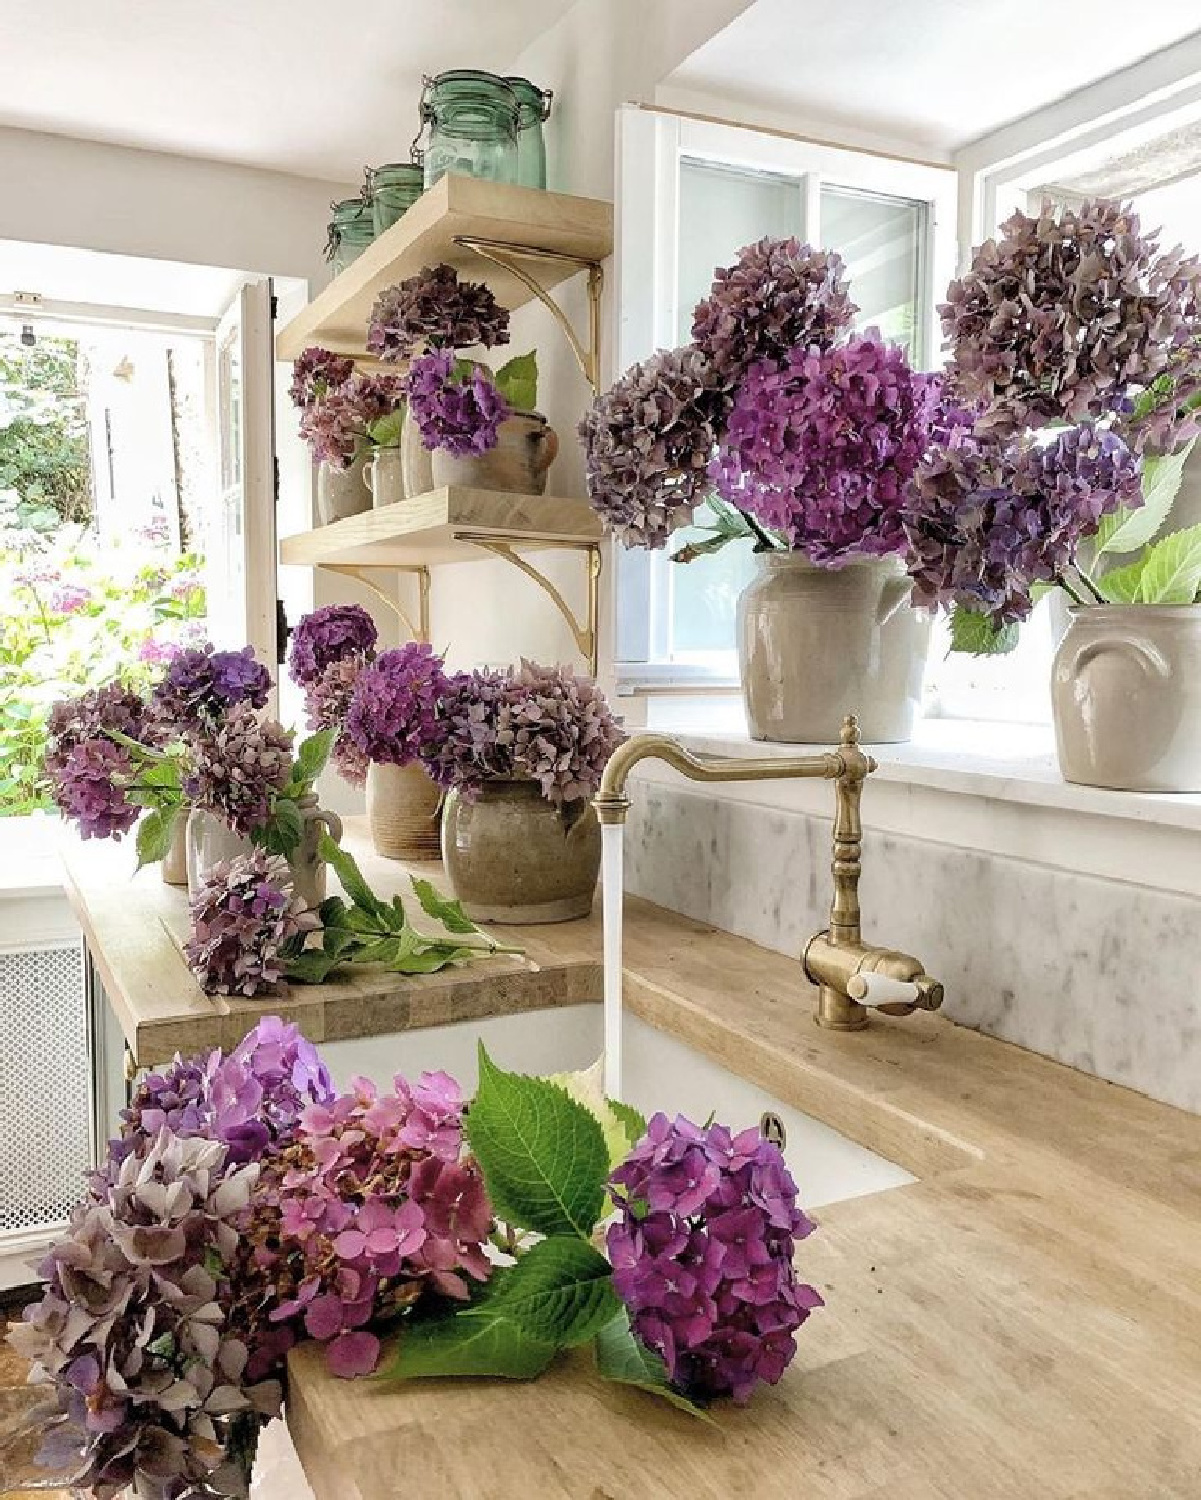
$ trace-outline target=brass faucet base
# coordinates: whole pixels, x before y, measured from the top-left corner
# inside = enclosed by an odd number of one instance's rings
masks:
[[[830,986],[821,985],[814,1011],[814,1021],[819,1027],[840,1031],[857,1031],[869,1026],[869,1016],[867,1008],[844,996]]]

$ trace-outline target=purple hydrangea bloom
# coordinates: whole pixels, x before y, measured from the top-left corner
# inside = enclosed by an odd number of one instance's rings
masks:
[[[270,819],[274,797],[287,785],[292,772],[291,733],[274,721],[261,722],[251,709],[243,705],[232,709],[224,720],[215,724],[204,722],[187,733],[183,791],[191,805],[217,815],[234,831],[246,837],[262,830]]]
[[[815,1228],[797,1205],[797,1190],[778,1148],[753,1129],[734,1135],[721,1124],[702,1129],[680,1116],[673,1122],[660,1112],[651,1119],[645,1136],[609,1180],[619,1215],[606,1234],[615,1290],[628,1307],[634,1333],[663,1358],[671,1381],[683,1390],[698,1395],[732,1394],[737,1402],[746,1402],[758,1381],[777,1383],[795,1353],[795,1332],[822,1300],[815,1289],[798,1281],[793,1266],[794,1244]]]
[[[343,470],[350,467],[365,441],[371,424],[391,415],[404,404],[405,388],[401,377],[355,373],[341,385],[333,388],[313,405],[303,411],[299,425],[300,435],[309,445],[315,460]]]
[[[351,655],[371,660],[379,633],[370,614],[359,605],[347,605],[330,605],[313,611],[303,616],[292,635],[289,657],[289,670],[294,682],[306,688],[316,683],[329,665]]]
[[[218,721],[233,707],[241,705],[260,708],[266,704],[272,685],[270,671],[257,661],[250,646],[237,650],[218,651],[208,642],[201,646],[183,650],[176,654],[153,695],[153,706],[164,722],[181,732]]]
[[[915,375],[901,349],[888,345],[873,331],[830,349],[796,348],[779,363],[763,362],[752,367],[736,395],[718,456],[710,470],[720,496],[787,536],[790,546],[820,565],[836,565],[852,556],[884,556],[905,546],[901,516],[916,469],[929,441],[938,390],[927,377]]]
[[[795,348],[826,350],[851,324],[856,308],[847,295],[844,263],[837,253],[800,244],[795,238],[765,238],[741,250],[734,265],[716,270],[710,296],[696,306],[692,337],[726,387],[736,385],[752,365],[762,359],[780,360]]]
[[[349,733],[347,726],[350,707],[360,675],[369,663],[369,657],[353,655],[332,662],[317,680],[305,689],[304,700],[307,726],[312,730],[335,729],[337,734],[331,753],[331,759],[339,772],[351,785],[362,786],[365,782],[369,759]]]
[[[411,642],[402,647],[385,652],[359,674],[346,719],[346,732],[369,761],[406,765],[419,758],[425,746],[436,738],[439,700],[449,687],[442,660],[427,643]]]
[[[1127,410],[1131,389],[1143,388],[1174,367],[1183,354],[1195,366],[1201,304],[1201,263],[1177,250],[1162,253],[1156,233],[1143,234],[1131,205],[1100,200],[1076,208],[1045,205],[1037,216],[1017,211],[1002,227],[1001,237],[980,245],[966,274],[951,283],[940,313],[951,356],[949,371],[965,395],[986,405],[982,425],[999,431],[1100,418]],[[1170,433],[1156,432],[1159,444],[1170,443]]]
[[[315,914],[307,913],[301,900],[295,896],[287,861],[256,848],[251,854],[214,865],[191,900],[192,931],[184,951],[190,967],[206,994],[254,996],[274,992],[283,976],[282,946],[290,939],[319,925]]]
[[[419,429],[425,449],[446,451],[457,457],[486,453],[497,446],[500,424],[512,414],[512,409],[500,393],[486,370],[474,364],[468,377],[461,378],[454,372],[455,360],[451,351],[434,351],[413,360],[408,377],[408,412]]]
[[[132,827],[140,815],[141,809],[128,801],[127,788],[133,777],[133,765],[130,752],[124,747],[102,737],[75,745],[54,778],[53,793],[56,804],[66,817],[76,822],[83,839],[120,837]]]
[[[429,349],[461,349],[476,346],[493,347],[509,343],[509,314],[484,283],[461,282],[456,271],[448,263],[426,268],[406,280],[381,292],[373,307],[367,333],[367,352],[387,361],[404,361]]]
[[[1031,613],[1033,584],[1055,582],[1074,561],[1079,542],[1095,533],[1102,516],[1120,508],[1137,508],[1143,503],[1137,458],[1113,431],[1083,424],[1063,430],[1045,445],[986,431],[961,432],[947,446],[935,449],[919,467],[905,520],[915,604],[960,604],[988,615],[997,627],[1024,619]]]
[[[593,405],[577,429],[585,450],[588,497],[594,509],[622,544],[661,549],[676,530],[689,523],[709,486],[708,468],[717,440],[716,424],[723,405],[714,373],[705,355],[692,345],[674,351],[661,351],[626,371]]]
[[[157,746],[163,739],[162,729],[142,696],[119,681],[113,681],[100,688],[90,689],[75,698],[62,700],[53,705],[47,720],[48,747],[45,758],[45,769],[52,779],[61,769],[74,748],[85,741],[106,737],[113,731],[146,745]]]
[[[337,355],[319,346],[309,346],[294,363],[290,394],[293,404],[302,409],[309,409],[324,400],[333,391],[347,382],[354,373],[354,362],[352,358]]]

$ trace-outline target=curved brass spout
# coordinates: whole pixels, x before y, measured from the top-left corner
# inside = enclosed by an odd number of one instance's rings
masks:
[[[861,796],[865,778],[876,769],[876,761],[861,749],[857,718],[849,715],[843,722],[838,750],[805,756],[760,758],[694,756],[670,736],[646,732],[629,737],[610,757],[593,804],[602,824],[624,825],[631,804],[625,790],[631,769],[641,760],[658,758],[690,780],[705,783],[810,778],[836,780],[832,871],[834,891],[828,928],[809,941],[804,958],[805,973],[818,987],[817,1024],[850,1031],[866,1024],[869,1005],[894,1014],[907,1014],[916,1008],[935,1009],[942,1001],[942,987],[927,974],[921,962],[906,955],[863,945],[858,889],[861,866]]]

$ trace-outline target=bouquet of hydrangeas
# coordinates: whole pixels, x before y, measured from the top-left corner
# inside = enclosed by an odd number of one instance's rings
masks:
[[[459,357],[455,352],[477,346],[492,348],[509,343],[509,314],[485,284],[461,281],[453,267],[441,263],[381,292],[372,310],[367,339],[368,352],[385,361],[407,363],[403,384],[409,411],[427,450],[442,449],[458,457],[484,453],[496,447],[501,423],[516,412],[531,412],[537,404],[537,364],[534,352],[512,359],[495,371],[478,361]]]
[[[323,462],[336,469],[347,469],[366,447],[397,445],[406,411],[404,384],[397,377],[355,372],[354,361],[316,346],[306,349],[294,364],[290,395],[300,411],[299,431],[317,462]]]
[[[381,1364],[383,1327],[393,1330],[385,1377],[487,1376],[538,1377],[562,1349],[591,1345],[599,1375],[657,1394],[689,1410],[724,1394],[746,1402],[759,1382],[776,1383],[794,1356],[796,1332],[823,1299],[795,1274],[795,1244],[812,1230],[779,1149],[757,1132],[641,1115],[601,1097],[592,1072],[546,1079],[505,1072],[480,1048],[479,1086],[468,1110],[453,1078],[434,1072],[381,1089],[359,1078],[342,1094],[297,1028],[267,1016],[232,1053],[182,1059],[143,1080],[68,1232],[42,1265],[48,1288],[9,1337],[58,1396],[59,1414],[44,1438],[41,1461],[106,1500],[133,1483],[144,1500],[167,1500],[187,1492],[244,1496],[260,1426],[279,1410],[287,1350],[306,1336],[326,1345],[330,1371],[347,1378],[370,1374]]]

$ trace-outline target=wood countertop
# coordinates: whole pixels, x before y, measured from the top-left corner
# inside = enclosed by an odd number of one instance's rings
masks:
[[[642,1395],[599,1382],[584,1355],[569,1356],[534,1383],[431,1381],[400,1386],[333,1380],[317,1347],[302,1346],[290,1357],[289,1425],[319,1500],[701,1500],[1198,1500],[1201,1495],[1201,1120],[929,1015],[887,1020],[852,1035],[817,1030],[797,963],[659,909],[630,901],[626,918],[626,997],[629,1010],[914,1173],[918,1183],[820,1209],[819,1231],[799,1246],[798,1265],[828,1302],[799,1332],[797,1358],[778,1388],[763,1388],[746,1408],[718,1405],[715,1430]],[[457,971],[445,991],[430,979],[405,980],[412,1026],[551,1003],[596,998],[599,924],[523,930],[527,959]],[[70,858],[73,898],[107,985],[119,984],[136,1035],[167,1037],[187,993],[155,989],[169,966],[146,924],[179,919],[182,898],[143,875],[148,900],[131,901],[127,883],[101,890],[87,849]],[[370,1025],[372,1000],[329,986],[291,1002],[317,1041],[332,1027]],[[215,1041],[244,1022],[203,1012],[198,1017]],[[377,996],[392,1031],[402,1001]],[[161,993],[160,1022],[141,1009]]]

